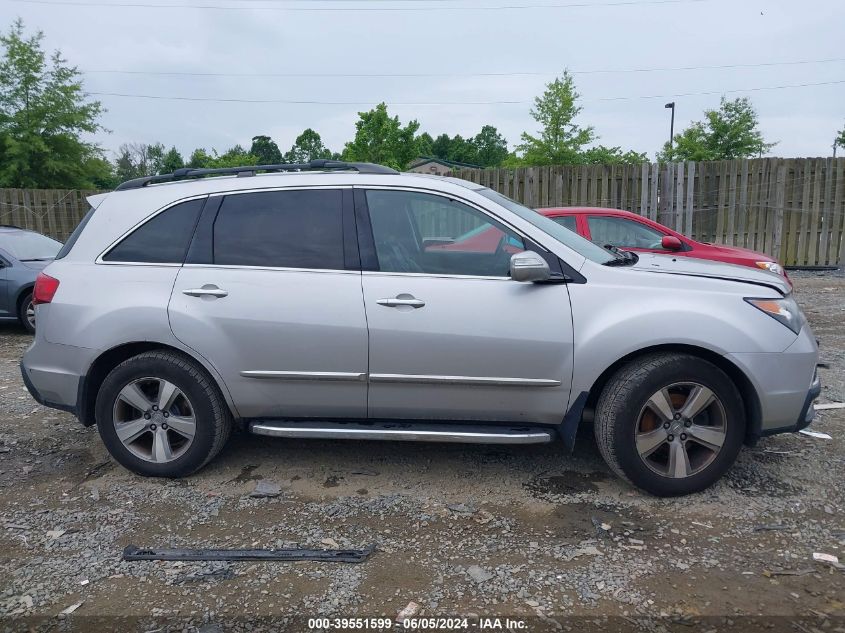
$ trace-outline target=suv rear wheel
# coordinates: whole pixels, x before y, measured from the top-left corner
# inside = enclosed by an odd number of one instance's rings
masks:
[[[99,391],[96,403],[96,420],[100,434],[111,455],[126,468],[144,476],[179,477],[191,474],[206,464],[220,452],[229,436],[232,424],[231,414],[217,387],[202,369],[191,360],[179,354],[165,351],[155,351],[141,354],[126,360],[109,373]]]
[[[745,416],[740,394],[728,376],[712,363],[691,355],[671,353],[659,353],[637,359],[623,366],[607,383],[599,399],[596,410],[595,433],[600,451],[612,470],[638,487],[658,496],[672,496],[693,493],[708,487],[722,476],[734,462],[740,450],[745,431]]]

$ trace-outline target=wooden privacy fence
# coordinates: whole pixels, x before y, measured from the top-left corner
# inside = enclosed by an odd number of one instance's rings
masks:
[[[487,186],[532,207],[567,206],[600,206],[625,209],[649,217],[699,240],[740,246],[772,255],[788,266],[845,265],[845,158],[791,159],[769,159],[692,163],[563,166],[456,171],[456,176]],[[33,229],[64,241],[89,208],[84,198],[96,191],[0,189],[0,223]],[[460,234],[462,227],[453,227],[452,236]]]
[[[454,172],[458,177],[487,186],[531,207],[574,206],[620,208],[646,216],[698,240],[739,246],[766,253],[791,266],[845,265],[845,158],[791,159],[772,158],[698,163],[692,162],[632,165],[596,165],[477,170],[465,169]]]
[[[64,242],[89,209],[86,197],[98,191],[61,190],[6,189],[0,189],[0,225],[12,225],[37,231]]]

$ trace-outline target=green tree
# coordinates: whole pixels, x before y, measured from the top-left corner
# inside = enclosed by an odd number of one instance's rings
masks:
[[[222,154],[219,154],[213,149],[213,157],[209,166],[213,168],[220,168],[246,166],[259,164],[256,156],[244,149],[241,145],[237,144]]]
[[[581,153],[580,162],[587,164],[632,164],[648,162],[647,153],[640,153],[632,150],[624,151],[619,147],[607,147],[599,144],[598,146],[585,150]]]
[[[249,153],[257,158],[259,164],[267,165],[272,164],[277,164],[281,163],[283,159],[282,154],[277,144],[269,136],[261,135],[252,137],[252,144]]]
[[[432,143],[430,156],[447,160],[451,153],[452,138],[445,133],[438,136]]]
[[[419,156],[425,156],[429,157],[434,156],[433,151],[434,140],[430,134],[425,132],[417,137],[416,141],[418,153]]]
[[[164,155],[161,162],[161,173],[172,173],[178,169],[185,167],[184,161],[182,156],[175,146],[166,152]]]
[[[714,161],[753,157],[767,152],[774,147],[777,143],[767,143],[758,127],[759,123],[757,114],[749,98],[743,97],[728,101],[723,95],[718,110],[705,110],[705,120],[692,123],[687,129],[674,137],[674,145],[670,148],[668,141],[664,146],[663,151],[658,154],[658,161]]]
[[[323,144],[320,134],[309,127],[301,133],[296,139],[292,147],[285,155],[285,161],[291,163],[307,163],[312,160],[321,159],[331,159],[335,155]]]
[[[451,140],[451,142],[447,159],[451,161],[460,162],[471,164],[477,164],[477,149],[471,139],[465,139],[460,135],[456,135]]]
[[[841,148],[845,149],[845,126],[838,134],[835,140],[834,145]]]
[[[213,156],[207,152],[204,148],[197,148],[192,153],[189,158],[186,166],[193,168],[207,168],[211,167],[213,160]]]
[[[359,112],[359,119],[356,123],[356,133],[354,139],[345,145],[343,156],[344,160],[372,162],[389,166],[399,170],[403,169],[419,154],[415,135],[420,125],[415,119],[403,127],[397,117],[390,117],[385,103],[381,103],[369,112]]]
[[[56,51],[48,58],[42,48],[44,35],[39,31],[27,38],[22,20],[17,20],[5,35],[0,35],[0,186],[43,188],[87,188],[95,186],[94,180],[102,176],[102,152],[95,144],[82,140],[82,134],[92,134],[103,129],[99,122],[103,109],[99,102],[89,100],[84,93],[80,73]]]
[[[498,167],[505,161],[509,154],[506,140],[493,125],[485,125],[477,135],[471,141],[475,151],[473,156],[474,160],[470,161],[483,167]]]
[[[149,175],[167,173],[164,168],[164,160],[166,152],[165,147],[162,143],[156,143],[147,146],[147,155]]]
[[[576,89],[572,77],[566,69],[562,76],[547,85],[542,96],[536,97],[531,114],[540,127],[538,134],[534,135],[524,132],[521,137],[522,142],[517,148],[524,163],[535,165],[566,164],[576,164],[581,162],[580,156],[584,147],[593,141],[596,137],[593,126],[581,127],[573,121],[583,109],[576,104],[580,96]]]
[[[164,145],[160,143],[150,145],[143,143],[127,143],[120,146],[115,164],[116,176],[120,182],[130,179],[164,173],[169,173],[169,164],[166,160],[169,154],[165,149]],[[176,151],[174,147],[172,151]]]

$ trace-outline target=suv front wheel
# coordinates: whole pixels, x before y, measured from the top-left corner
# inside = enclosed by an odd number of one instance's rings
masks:
[[[745,417],[741,396],[730,378],[712,363],[691,355],[672,353],[659,353],[636,359],[625,365],[608,381],[598,401],[595,419],[595,433],[600,452],[612,470],[638,487],[658,496],[676,496],[700,491],[718,480],[736,460],[745,434]]]
[[[200,367],[183,355],[167,351],[152,351],[135,356],[123,362],[109,373],[99,391],[96,403],[96,419],[99,432],[110,454],[122,465],[141,476],[179,477],[191,474],[213,459],[223,447],[229,436],[232,424],[231,414],[217,387]]]

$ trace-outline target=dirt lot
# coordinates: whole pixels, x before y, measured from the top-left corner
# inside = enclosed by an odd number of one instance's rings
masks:
[[[832,441],[799,435],[772,437],[743,452],[737,464],[719,484],[702,494],[675,500],[652,499],[617,481],[605,467],[589,434],[581,436],[573,456],[558,445],[513,448],[411,444],[271,440],[239,435],[216,461],[196,476],[180,481],[141,479],[110,462],[94,428],[84,429],[71,416],[38,406],[25,392],[17,364],[30,339],[18,328],[0,325],[0,630],[220,631],[251,628],[308,631],[308,617],[387,616],[393,618],[413,600],[422,616],[507,616],[525,623],[525,630],[742,630],[845,631],[845,572],[812,560],[813,551],[845,556],[845,410],[823,412],[811,428],[833,435]],[[365,563],[210,563],[120,562],[125,545],[200,547],[334,547],[378,545],[378,551]],[[796,272],[797,293],[822,344],[822,402],[845,400],[845,276]],[[281,485],[279,497],[249,497],[260,479]],[[62,610],[80,603],[73,615],[57,617]],[[484,628],[471,619],[469,629]]]

